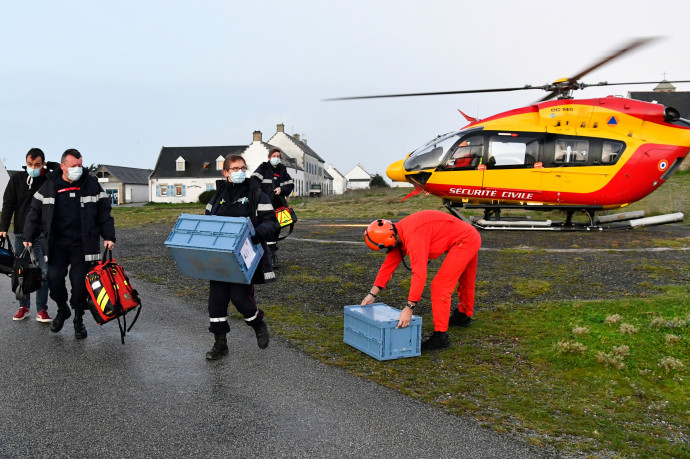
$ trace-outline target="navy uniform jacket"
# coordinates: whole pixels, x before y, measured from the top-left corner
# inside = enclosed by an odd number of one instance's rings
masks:
[[[240,184],[236,184],[223,179],[216,182],[216,192],[207,205],[205,214],[234,217],[249,217],[255,229],[254,241],[261,243],[264,253],[260,263],[260,269],[256,270],[252,282],[259,284],[275,281],[275,276],[266,242],[280,229],[273,207],[268,196],[262,192],[258,185],[253,180],[246,180]]]
[[[292,179],[288,173],[286,168],[282,163],[274,167],[268,162],[262,162],[257,168],[251,176],[251,179],[259,183],[263,192],[270,197],[275,208],[281,207],[287,205],[286,197],[290,195],[295,187]],[[280,195],[275,195],[274,190],[278,187],[282,188]]]
[[[78,193],[80,205],[81,236],[86,262],[100,261],[102,248],[99,238],[115,242],[115,233],[114,220],[111,214],[111,202],[110,198],[100,185],[95,177],[90,175],[88,169],[83,168],[83,173],[79,180],[72,183],[70,187],[79,188],[74,192]],[[54,236],[51,231],[58,189],[55,180],[63,174],[60,168],[47,174],[47,180],[34,195],[24,228],[24,240],[34,243],[40,238],[46,258],[50,252],[49,248]]]

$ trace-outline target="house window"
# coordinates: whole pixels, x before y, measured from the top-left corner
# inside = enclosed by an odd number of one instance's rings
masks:
[[[216,158],[216,169],[220,171],[223,170],[224,159],[222,156],[218,156],[220,157]]]
[[[167,196],[167,189],[168,189],[166,184],[159,184],[159,195],[162,196]]]
[[[175,192],[175,196],[185,196],[186,186],[181,184],[176,184],[174,187]]]
[[[185,171],[185,162],[184,158],[180,157],[178,157],[176,161],[176,171]]]
[[[206,186],[206,191],[210,191],[214,190],[214,185],[210,183],[207,183]]]

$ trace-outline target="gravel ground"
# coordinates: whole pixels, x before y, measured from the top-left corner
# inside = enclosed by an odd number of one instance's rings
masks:
[[[690,280],[690,227],[676,224],[634,230],[590,233],[582,232],[481,231],[483,243],[479,258],[476,312],[504,303],[517,304],[542,300],[611,299],[629,296],[642,296],[659,293],[659,286],[687,284]],[[368,290],[385,255],[368,250],[362,240],[363,229],[368,222],[299,221],[291,237],[280,243],[278,282],[268,285],[257,286],[257,299],[260,305],[273,302],[291,302],[293,306],[323,313],[342,314],[343,305],[358,304]],[[164,285],[200,308],[206,308],[208,282],[181,276],[164,244],[171,230],[172,225],[151,225],[132,229],[118,230],[118,242],[115,255],[131,273]],[[401,305],[405,300],[410,275],[400,266],[387,290],[379,299],[389,305]],[[429,312],[428,300],[420,302],[420,313]],[[437,270],[441,260],[431,261],[430,272]],[[429,298],[428,285],[423,298]]]

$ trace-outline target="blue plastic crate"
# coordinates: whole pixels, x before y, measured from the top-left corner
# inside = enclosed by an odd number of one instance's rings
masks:
[[[250,237],[254,234],[254,229],[249,217],[229,217],[181,214],[171,233],[165,243],[182,274],[194,278],[246,284],[250,284],[252,277],[260,262],[263,252],[262,246],[252,244]]]
[[[356,305],[344,307],[344,342],[369,355],[379,360],[386,360],[409,357],[421,356],[421,340],[422,318],[418,316],[413,316],[410,325],[404,328],[396,328],[401,310],[380,303],[376,303],[371,305],[363,306]]]

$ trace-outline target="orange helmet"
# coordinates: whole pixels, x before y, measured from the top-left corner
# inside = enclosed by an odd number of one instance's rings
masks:
[[[371,223],[365,231],[364,234],[364,238],[367,245],[370,249],[378,251],[385,248],[389,249],[395,246],[397,242],[396,239],[397,232],[392,222],[388,220],[379,219]]]

